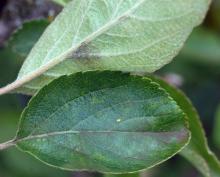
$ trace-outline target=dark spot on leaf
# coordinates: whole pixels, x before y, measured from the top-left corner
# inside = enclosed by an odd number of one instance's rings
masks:
[[[77,51],[73,53],[72,57],[78,59],[88,59],[89,57],[89,52],[90,54],[89,50],[90,50],[87,44],[82,44]]]

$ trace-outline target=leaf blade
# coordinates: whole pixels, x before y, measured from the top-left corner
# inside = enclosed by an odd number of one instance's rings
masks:
[[[46,87],[42,89],[30,103],[28,107],[23,113],[16,140],[18,147],[36,156],[43,161],[51,165],[67,169],[80,169],[95,170],[104,172],[121,173],[132,172],[151,167],[165,160],[176,153],[188,142],[189,136],[185,123],[184,115],[164,90],[161,90],[158,85],[152,83],[149,79],[122,74],[118,72],[109,72],[90,72],[64,77],[54,81]]]
[[[28,21],[22,24],[22,26],[13,33],[8,42],[7,47],[8,47],[14,52],[23,57],[26,57],[34,45],[38,40],[42,34],[43,32],[49,24],[49,21],[45,19],[40,19],[38,20],[34,20]]]
[[[165,89],[178,104],[183,111],[184,111],[188,118],[189,126],[189,128],[192,134],[192,137],[190,143],[180,152],[180,156],[181,155],[194,165],[204,176],[209,177],[218,177],[220,173],[220,163],[218,159],[215,155],[210,149],[206,138],[204,130],[200,121],[199,115],[189,99],[187,98],[183,92],[166,83],[166,82],[158,78],[152,77],[150,78],[154,80],[157,82]]]
[[[169,0],[165,1],[142,0],[136,1],[101,1],[95,0],[89,1],[83,0],[81,1],[77,0],[69,3],[64,10],[47,29],[26,60],[18,75],[17,82],[12,89],[19,87],[43,74],[42,78],[24,86],[36,91],[50,81],[62,75],[91,70],[107,70],[136,71],[153,72],[169,62],[178,53],[186,39],[194,27],[201,23],[209,4],[209,0],[188,0],[183,2],[182,0],[174,1]],[[44,81],[41,80],[45,77]]]

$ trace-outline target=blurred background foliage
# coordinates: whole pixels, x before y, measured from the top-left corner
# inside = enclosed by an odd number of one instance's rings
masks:
[[[182,89],[191,99],[200,114],[209,142],[211,148],[220,158],[220,0],[214,0],[207,17],[203,25],[194,30],[181,52],[172,63],[169,64],[156,73],[161,76],[167,81]],[[0,87],[14,80],[25,57],[46,27],[54,18],[57,13],[62,9],[62,7],[46,0],[0,0]],[[96,173],[62,171],[45,165],[32,157],[14,148],[0,152],[0,177],[71,177],[102,177],[103,175]],[[29,97],[21,95],[11,95],[0,96],[0,142],[6,141],[12,138],[16,132],[18,122],[21,113],[27,102]],[[200,177],[199,172],[184,159],[178,155],[162,164],[146,172],[142,172],[139,174],[113,175],[105,175],[105,177],[152,177]]]

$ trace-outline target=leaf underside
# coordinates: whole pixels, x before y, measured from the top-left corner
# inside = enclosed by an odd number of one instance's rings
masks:
[[[76,73],[76,72],[94,70],[110,70],[148,72],[153,72],[171,61],[177,54],[182,47],[185,41],[194,27],[201,23],[207,10],[210,1],[208,0],[149,0],[113,0],[109,1],[95,0],[74,0],[68,4],[56,19],[47,29],[30,53],[20,71],[17,80],[27,77],[32,73],[36,73],[36,77],[42,74],[38,79],[33,80],[17,90],[19,92],[32,94],[41,88],[50,81],[62,75]]]
[[[78,73],[74,75],[61,77],[42,89],[31,101],[22,115],[18,133],[16,138],[17,146],[23,150],[28,152],[48,164],[65,169],[74,170],[87,170],[116,173],[123,173],[137,171],[151,167],[166,160],[178,152],[189,141],[189,134],[185,124],[185,116],[176,104],[167,93],[149,79],[122,73],[106,71],[107,72],[94,72]]]

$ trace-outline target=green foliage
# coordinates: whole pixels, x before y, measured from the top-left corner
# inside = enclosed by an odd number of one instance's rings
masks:
[[[26,57],[31,50],[34,45],[38,40],[46,28],[49,24],[49,21],[45,20],[33,20],[31,21],[25,22],[18,30],[14,32],[14,33],[11,37],[8,43],[8,47],[11,48],[12,51],[23,57]]]
[[[18,92],[27,93],[34,93],[39,89],[52,80],[62,75],[91,70],[117,70],[124,71],[153,72],[171,61],[181,48],[194,27],[201,23],[207,10],[209,0],[181,0],[161,2],[161,1],[144,0],[120,1],[116,0],[106,1],[94,0],[94,1],[80,0],[74,0],[66,6],[51,25],[47,29],[40,39],[36,44],[24,63],[20,71],[15,85],[18,87],[29,81],[35,79],[34,81],[27,84]],[[35,78],[41,75],[37,80]]]
[[[220,40],[217,33],[211,31],[203,28],[197,28],[192,34],[190,38],[186,43],[185,46],[181,52],[182,56],[183,57],[194,60],[199,60],[199,62],[203,62],[206,64],[212,65],[216,65],[220,66],[220,49],[219,51],[220,45]]]
[[[130,172],[136,171],[151,167],[169,158],[176,153],[188,142],[189,136],[188,131],[185,125],[184,115],[173,100],[169,97],[167,93],[156,84],[147,79],[118,72],[109,72],[93,72],[79,73],[71,76],[59,78],[44,88],[32,99],[22,115],[19,130],[15,141],[18,147],[36,156],[43,161],[49,164],[66,169],[84,169],[115,173]]]
[[[203,128],[200,121],[199,116],[197,112],[192,104],[186,96],[180,91],[169,85],[165,82],[156,78],[153,79],[158,82],[159,82],[162,87],[166,90],[177,103],[187,116],[189,124],[189,128],[191,132],[192,136],[191,140],[189,144],[189,145],[180,152],[180,154],[190,161],[204,176],[209,177],[218,177],[220,173],[220,164],[216,157],[215,156],[210,150],[207,142]]]
[[[214,138],[214,142],[216,146],[220,149],[220,106],[219,106],[216,112],[215,119],[214,130],[213,134]]]

